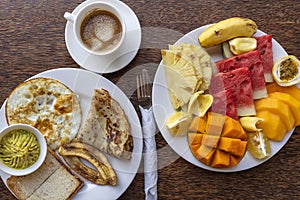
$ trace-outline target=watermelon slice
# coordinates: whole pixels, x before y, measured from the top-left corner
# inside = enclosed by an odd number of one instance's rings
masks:
[[[221,72],[214,75],[213,75],[209,89],[210,94],[214,95],[215,94],[222,91],[230,89],[232,92],[233,99],[237,110],[238,116],[244,116],[255,115],[256,113],[254,105],[253,94],[249,68],[245,67],[240,67],[242,68],[235,69],[225,73]]]
[[[233,98],[232,93],[233,92],[229,89],[218,92],[212,95],[213,97],[213,101],[212,105],[210,109],[211,112],[220,113],[218,114],[226,115],[234,119],[238,120],[237,110],[236,109]]]
[[[272,41],[272,36],[270,35],[265,35],[257,37],[256,36],[257,44],[257,50],[259,50],[261,55],[261,58],[264,69],[264,73],[265,81],[268,82],[273,82],[272,71],[273,64],[273,60]]]
[[[216,65],[219,72],[227,72],[231,70],[243,67],[248,67],[250,71],[251,80],[252,84],[253,94],[254,99],[259,99],[264,98],[268,96],[266,88],[265,80],[264,75],[264,70],[259,51],[255,50],[256,51],[253,51],[236,56],[216,62]]]

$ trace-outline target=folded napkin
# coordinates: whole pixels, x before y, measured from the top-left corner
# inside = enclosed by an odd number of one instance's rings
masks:
[[[144,163],[144,181],[145,199],[148,200],[156,200],[157,198],[157,182],[158,178],[157,167],[157,158],[156,143],[155,139],[156,129],[156,125],[153,114],[152,107],[148,110],[143,108],[139,106],[142,116],[142,126],[144,141],[143,149]]]

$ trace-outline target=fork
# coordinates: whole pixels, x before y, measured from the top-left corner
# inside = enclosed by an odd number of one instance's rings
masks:
[[[144,69],[137,75],[136,79],[137,91],[137,99],[139,104],[144,108],[149,109],[151,106],[152,105],[151,100],[151,88],[150,84],[148,71],[145,69]]]
[[[151,89],[148,72],[145,68],[136,76],[137,86],[137,97],[139,105],[140,110],[142,115],[142,124],[144,147],[143,146],[144,168],[144,182],[145,200],[157,200],[157,182],[158,178],[157,167],[157,155],[155,137],[156,130],[156,126],[155,121],[153,115],[151,99]]]

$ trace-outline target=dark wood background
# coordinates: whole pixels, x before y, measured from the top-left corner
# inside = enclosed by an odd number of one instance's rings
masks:
[[[298,0],[273,1],[219,0],[196,0],[192,1],[158,0],[151,1],[139,0],[124,0],[124,2],[131,7],[139,19],[144,32],[142,46],[134,60],[125,68],[115,73],[102,75],[116,84],[124,91],[136,106],[135,94],[131,92],[135,84],[135,74],[130,72],[143,66],[147,67],[153,77],[161,59],[160,49],[177,40],[179,36],[206,24],[214,23],[220,20],[234,16],[239,16],[253,19],[258,25],[259,29],[272,35],[283,47],[287,52],[300,58],[300,4]],[[66,21],[63,17],[64,11],[71,11],[83,1],[61,0],[52,1],[40,0],[0,0],[0,102],[3,103],[10,92],[17,84],[38,73],[51,69],[71,67],[75,69],[79,67],[71,58],[66,48],[64,34]],[[216,173],[199,168],[189,163],[182,158],[178,158],[166,166],[159,169],[158,194],[159,199],[278,199],[300,199],[300,129],[296,128],[294,133],[288,142],[279,153],[263,164],[257,167],[248,170],[235,173]],[[143,186],[144,182],[143,173],[138,173],[132,183],[119,199],[144,199],[144,194]],[[0,180],[0,199],[14,199],[14,197]],[[178,35],[165,35],[147,31],[147,28],[165,29],[174,30]],[[166,149],[163,154],[159,154],[159,163],[176,156],[172,150]],[[156,137],[158,150],[168,146],[161,135],[157,133]]]

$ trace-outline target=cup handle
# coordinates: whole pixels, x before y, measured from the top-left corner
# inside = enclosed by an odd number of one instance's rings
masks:
[[[74,23],[75,16],[72,14],[68,12],[65,12],[64,17],[65,19],[73,23]]]

